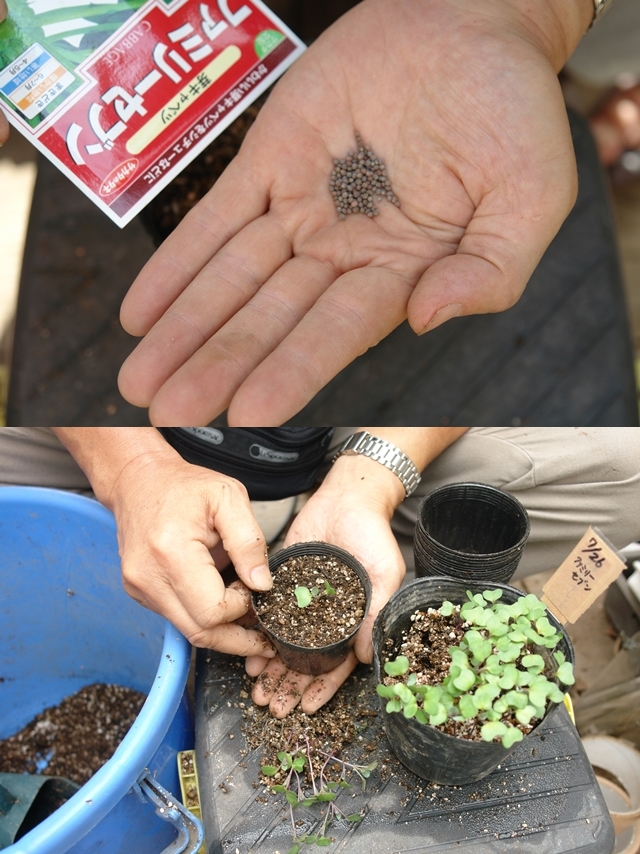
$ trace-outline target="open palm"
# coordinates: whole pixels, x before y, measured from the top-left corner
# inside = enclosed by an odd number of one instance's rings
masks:
[[[120,388],[133,404],[148,406],[155,425],[205,425],[227,408],[230,425],[280,424],[298,412],[331,378],[407,318],[418,334],[456,315],[499,311],[513,305],[574,202],[576,190],[575,161],[565,109],[553,64],[518,7],[509,0],[365,0],[323,34],[276,86],[232,164],[145,267],[124,301],[121,320],[129,333],[146,336],[121,369]],[[354,215],[340,222],[328,187],[333,160],[355,147],[356,130],[384,163],[401,207],[382,201],[378,218]]]

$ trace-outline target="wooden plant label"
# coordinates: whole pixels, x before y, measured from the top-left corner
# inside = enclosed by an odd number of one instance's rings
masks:
[[[573,623],[583,614],[618,576],[627,564],[622,556],[597,528],[590,526],[585,534],[549,580],[544,586],[542,600],[562,624]]]

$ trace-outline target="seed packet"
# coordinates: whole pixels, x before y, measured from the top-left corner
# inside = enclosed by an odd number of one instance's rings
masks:
[[[0,105],[13,125],[22,133],[119,226],[123,227],[293,63],[306,47],[260,0],[8,0],[9,16],[0,26]]]

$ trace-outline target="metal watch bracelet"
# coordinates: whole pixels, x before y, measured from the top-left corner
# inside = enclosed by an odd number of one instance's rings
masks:
[[[407,498],[414,492],[421,480],[420,472],[408,456],[400,449],[391,443],[376,437],[366,431],[362,431],[349,436],[342,444],[335,455],[333,461],[344,455],[363,455],[383,465],[391,471],[399,478],[405,489]]]
[[[594,17],[591,24],[591,27],[601,18],[604,13],[612,4],[614,0],[594,0]]]

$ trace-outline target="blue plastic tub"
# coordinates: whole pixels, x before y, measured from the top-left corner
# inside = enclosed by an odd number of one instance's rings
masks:
[[[176,753],[193,747],[193,718],[185,692],[190,660],[190,645],[170,623],[134,602],[122,589],[114,516],[95,500],[54,490],[22,487],[0,487],[0,739],[18,731],[38,713],[93,682],[116,683],[149,694],[138,718],[114,755],[65,805],[6,850],[7,854],[87,854],[99,851],[109,854],[158,854],[176,839],[176,828],[157,816],[154,806],[143,797],[137,782],[147,768],[164,788],[179,795]]]

